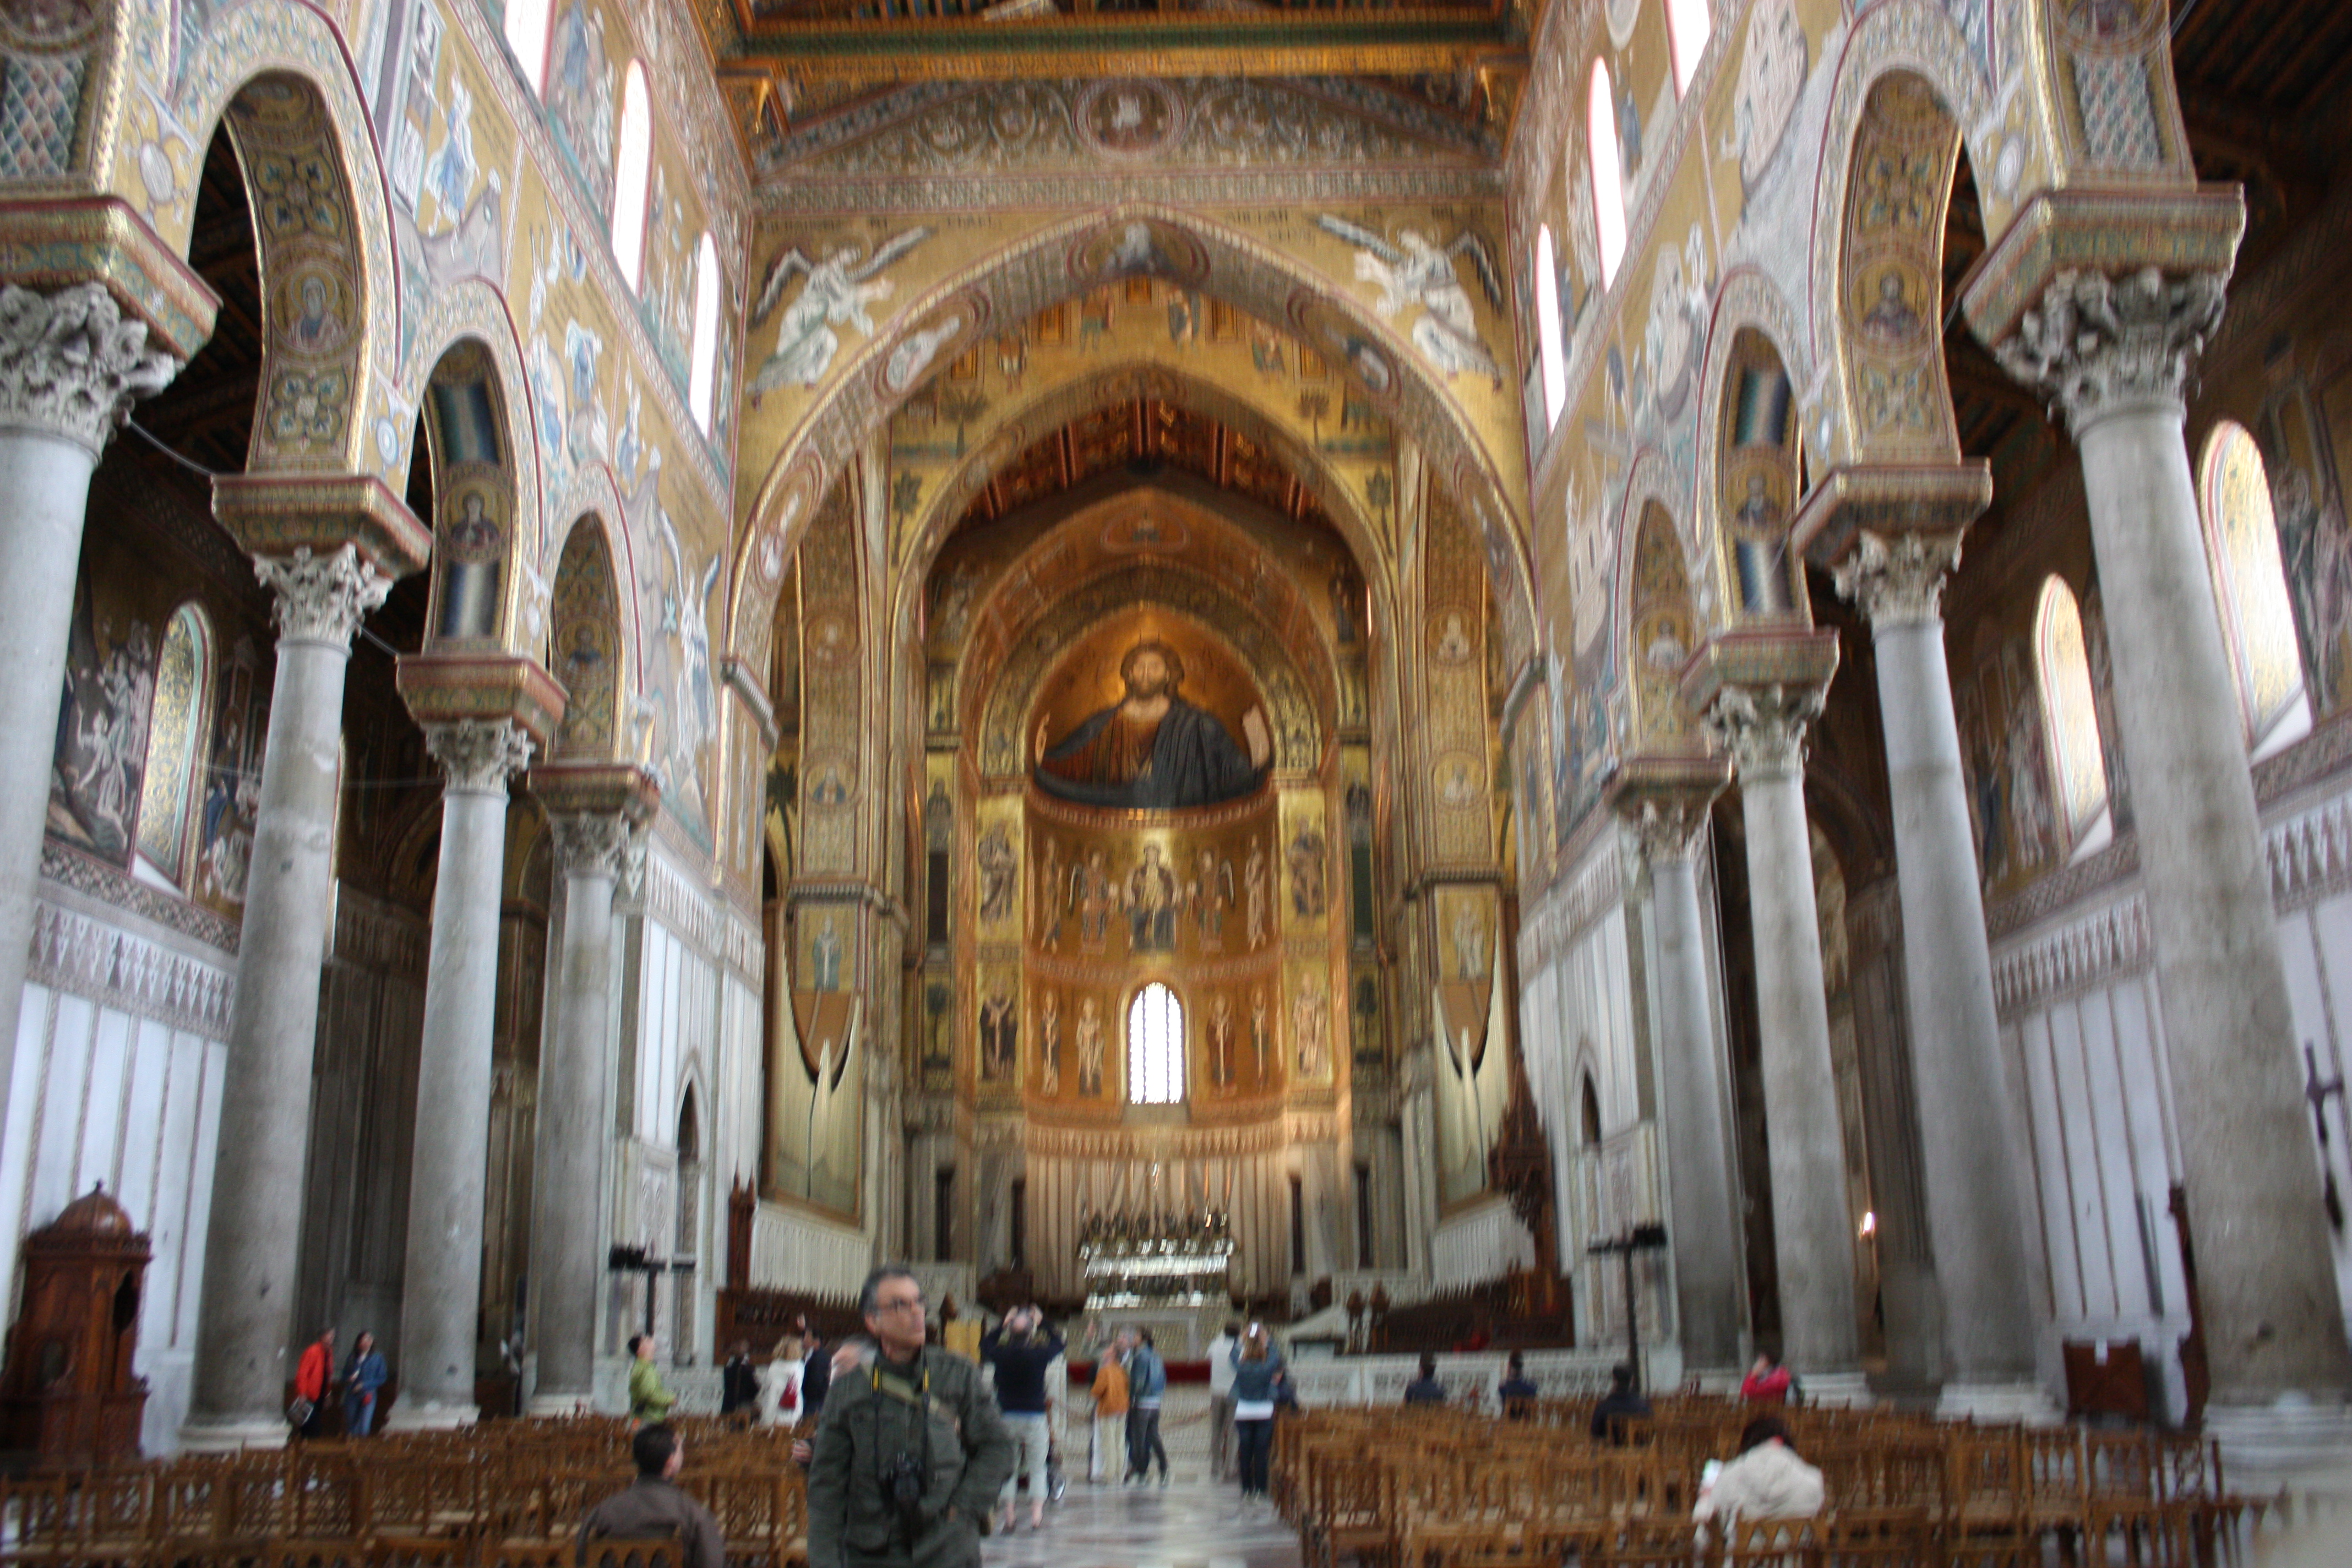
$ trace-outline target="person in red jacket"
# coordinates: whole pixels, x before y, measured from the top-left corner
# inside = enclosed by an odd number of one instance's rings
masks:
[[[1792,1376],[1769,1351],[1760,1351],[1739,1389],[1741,1400],[1750,1403],[1786,1404],[1790,1402]]]
[[[296,1428],[299,1436],[307,1439],[322,1436],[326,1392],[334,1369],[335,1330],[331,1326],[301,1353],[295,1381],[297,1398],[309,1403],[308,1417]]]

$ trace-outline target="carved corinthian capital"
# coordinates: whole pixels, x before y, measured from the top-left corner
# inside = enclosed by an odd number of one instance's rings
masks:
[[[167,352],[149,347],[146,323],[125,320],[105,285],[89,281],[47,295],[12,284],[0,288],[0,427],[27,428],[73,440],[97,456],[127,416],[131,401],[160,392],[182,368],[182,362]]]
[[[615,811],[557,815],[551,819],[558,870],[564,876],[602,876],[618,882],[626,869],[635,829],[625,816]]]
[[[347,543],[324,555],[315,555],[309,547],[297,548],[289,556],[256,558],[255,568],[259,581],[275,595],[274,616],[282,642],[326,643],[347,651],[362,617],[384,601],[394,580],[361,557],[355,547]]]
[[[1994,346],[1994,353],[2011,374],[2050,399],[2053,410],[2063,413],[2077,434],[2115,408],[2152,400],[2179,403],[2194,358],[2222,317],[2225,277],[2210,270],[2173,276],[2150,267],[2116,278],[2090,270],[2062,270],[2053,277],[2037,306],[2024,311],[2013,333]]]
[[[1958,567],[1962,542],[1958,533],[1901,532],[1889,536],[1865,530],[1857,534],[1853,549],[1832,571],[1839,593],[1858,605],[1875,628],[1930,624],[1939,618],[1941,592],[1948,574]]]
[[[527,765],[536,742],[527,730],[510,717],[492,720],[463,719],[425,726],[427,751],[444,766],[449,792],[466,794],[504,794],[509,778]]]
[[[1771,685],[1756,687],[1727,686],[1717,693],[1703,720],[1709,737],[1733,757],[1738,776],[1744,782],[1792,778],[1801,772],[1804,758],[1804,733],[1807,724],[1822,711],[1826,692],[1823,687]]]

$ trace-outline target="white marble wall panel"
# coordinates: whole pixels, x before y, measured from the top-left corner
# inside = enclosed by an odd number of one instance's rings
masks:
[[[43,906],[33,974],[25,989],[7,1125],[0,1136],[0,1199],[10,1319],[20,1293],[22,1240],[96,1184],[102,1184],[152,1241],[135,1365],[151,1387],[141,1441],[150,1456],[172,1452],[187,1404],[226,1046],[188,1026],[226,1016],[159,1005],[172,991],[149,984],[157,970],[181,969],[206,993],[226,994],[226,970],[152,943],[139,932],[115,930],[100,918]],[[93,943],[107,950],[103,964],[75,960]]]

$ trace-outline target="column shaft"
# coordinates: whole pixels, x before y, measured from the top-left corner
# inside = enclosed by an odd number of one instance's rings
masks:
[[[50,791],[57,727],[89,487],[96,458],[87,447],[61,437],[18,429],[0,431],[0,667],[9,673],[0,683],[0,1117],[4,1117],[34,917],[33,909]]]
[[[2107,612],[2120,738],[2131,763],[2137,837],[2157,965],[2215,1404],[2257,1404],[2289,1391],[2352,1385],[2295,1053],[2294,1032],[2244,738],[2200,531],[2178,402],[2148,399],[2076,424],[2093,535]]]
[[[509,774],[529,748],[509,722],[462,722],[428,729],[428,744],[448,771],[432,918],[403,1290],[402,1397],[393,1411],[392,1425],[404,1428],[450,1425],[473,1418],[499,942]]]
[[[0,1125],[5,1122],[54,757],[56,730],[89,484],[99,457],[132,400],[162,390],[181,367],[173,354],[150,346],[148,327],[138,320],[127,321],[106,285],[91,280],[44,294],[12,284],[0,286]],[[129,271],[148,273],[149,258],[126,258]]]
[[[1937,1295],[1935,1334],[1948,1400],[1971,1386],[2021,1384],[2033,1375],[2035,1317],[2029,1292],[2030,1263],[2015,1173],[2025,1166],[2001,1058],[1987,932],[1938,603],[1943,581],[1958,558],[1958,531],[1883,534],[1864,531],[1836,573],[1840,589],[1861,605],[1873,626],[1904,931],[1904,973],[1927,1221]]]
[[[601,1212],[603,1156],[607,1140],[604,1096],[609,1023],[615,873],[610,865],[588,859],[567,869],[558,984],[541,1056],[530,1268],[539,1364],[533,1413],[561,1414],[586,1403],[593,1392],[594,1351],[603,1268]]]
[[[1847,1374],[1859,1370],[1852,1229],[1847,1211],[1843,1132],[1830,1044],[1810,837],[1800,772],[1741,768],[1741,775],[1784,1359],[1797,1373]]]
[[[340,758],[340,729],[350,641],[361,613],[381,602],[390,584],[346,546],[323,559],[300,550],[291,563],[260,562],[258,573],[277,592],[279,640],[228,1042],[189,1426],[183,1438],[195,1448],[285,1438],[283,1406],[301,1217],[321,964],[331,929],[332,832]]]
[[[1729,1370],[1738,1366],[1745,1292],[1729,1171],[1721,1064],[1713,1026],[1703,923],[1697,897],[1695,853],[1654,853],[1649,861],[1659,950],[1661,1107],[1664,1113],[1668,1175],[1673,1195],[1672,1236],[1684,1358],[1687,1370]]]

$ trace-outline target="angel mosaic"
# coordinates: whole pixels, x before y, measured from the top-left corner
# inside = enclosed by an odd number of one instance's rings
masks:
[[[1319,227],[1356,247],[1356,279],[1378,284],[1383,295],[1374,308],[1384,317],[1392,317],[1412,306],[1423,311],[1409,333],[1415,348],[1449,376],[1472,370],[1501,381],[1503,373],[1478,333],[1472,301],[1455,269],[1455,258],[1468,255],[1490,305],[1499,311],[1504,304],[1500,277],[1486,244],[1475,231],[1466,229],[1441,247],[1414,228],[1401,228],[1395,241],[1335,216],[1325,214],[1316,217]]]
[[[754,328],[764,323],[794,278],[805,278],[805,284],[780,318],[775,347],[751,379],[749,389],[754,398],[785,385],[815,386],[828,372],[841,344],[834,327],[847,324],[870,336],[876,330],[866,307],[890,297],[896,285],[879,273],[907,255],[931,234],[929,227],[920,225],[882,243],[869,258],[862,243],[835,247],[821,260],[814,260],[797,246],[789,248],[770,266],[751,319]]]

